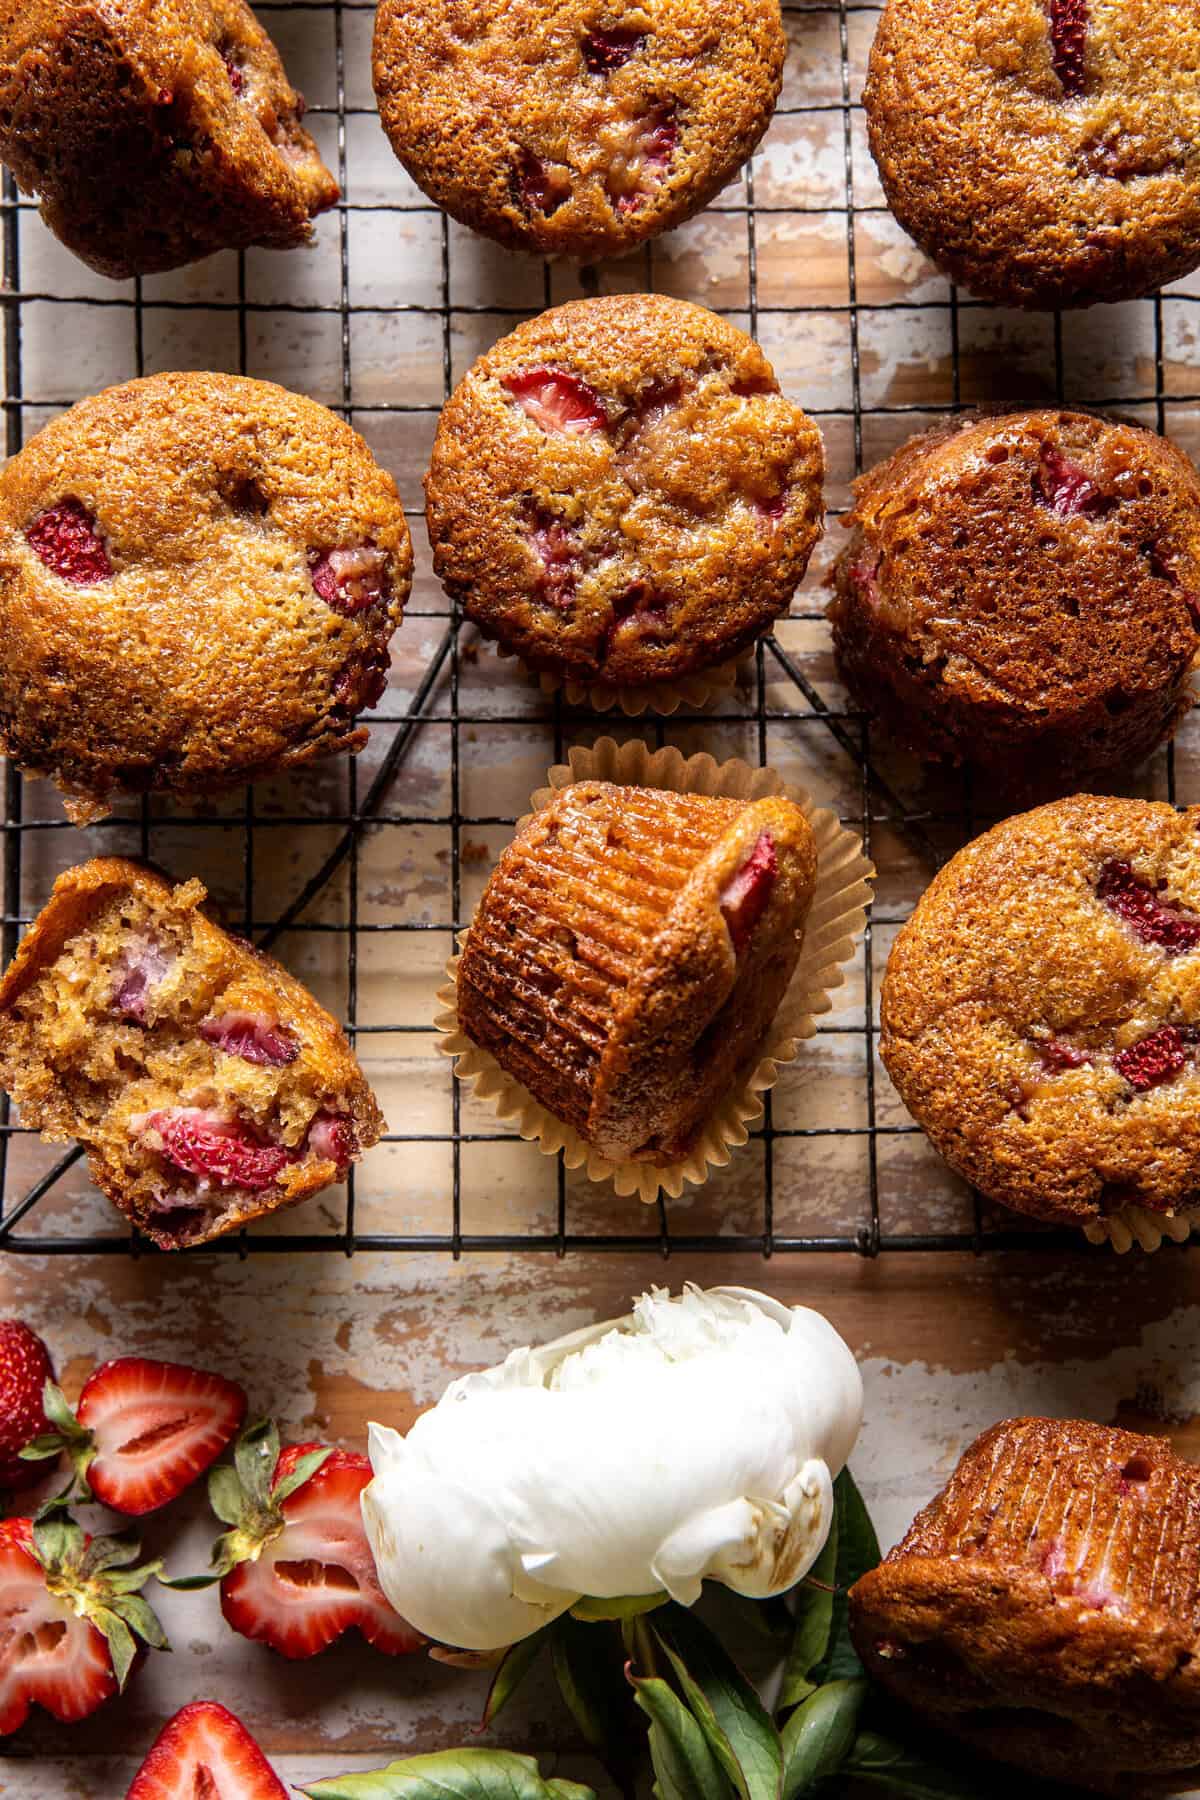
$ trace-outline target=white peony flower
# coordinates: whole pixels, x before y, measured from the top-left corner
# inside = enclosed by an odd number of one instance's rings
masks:
[[[832,1517],[832,1481],[852,1450],[861,1420],[863,1386],[852,1353],[823,1316],[746,1289],[688,1287],[678,1299],[654,1289],[624,1318],[582,1330],[541,1348],[516,1350],[498,1367],[458,1379],[405,1436],[372,1423],[369,1444],[374,1477],[361,1498],[365,1524],[385,1594],[401,1614],[428,1637],[465,1649],[492,1650],[528,1636],[586,1596],[612,1598],[661,1592],[690,1606],[706,1577],[761,1598],[788,1589],[807,1572],[827,1539]]]

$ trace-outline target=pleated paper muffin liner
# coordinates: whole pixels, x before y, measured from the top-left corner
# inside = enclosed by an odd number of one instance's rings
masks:
[[[740,657],[687,675],[672,683],[619,686],[598,682],[584,683],[542,672],[538,675],[542,692],[549,698],[560,692],[570,706],[587,705],[600,713],[618,708],[628,717],[639,717],[648,712],[668,716],[685,707],[695,710],[713,707],[731,695],[736,685],[738,670],[745,657]]]
[[[1186,1208],[1170,1216],[1135,1205],[1129,1205],[1107,1218],[1097,1220],[1082,1228],[1090,1243],[1100,1244],[1108,1240],[1118,1254],[1125,1254],[1135,1242],[1146,1252],[1157,1251],[1167,1237],[1175,1243],[1184,1243],[1200,1222],[1200,1208]]]
[[[786,783],[777,771],[733,759],[719,764],[707,752],[687,758],[672,746],[654,752],[641,740],[620,744],[605,736],[590,747],[572,746],[567,763],[549,769],[547,786],[531,796],[531,813],[518,821],[518,830],[563,787],[590,780],[749,802],[780,794],[801,807],[813,832],[817,854],[816,882],[798,964],[752,1068],[740,1077],[705,1124],[688,1156],[664,1167],[605,1159],[570,1126],[553,1116],[460,1029],[457,1010],[458,954],[450,958],[435,1020],[441,1053],[455,1059],[455,1074],[504,1121],[550,1156],[562,1151],[568,1168],[581,1169],[595,1182],[611,1181],[620,1196],[635,1195],[649,1205],[662,1193],[678,1199],[686,1184],[701,1185],[712,1167],[724,1167],[764,1111],[763,1095],[777,1083],[782,1068],[795,1059],[801,1042],[815,1033],[817,1016],[828,1011],[865,924],[874,870],[857,836],[843,827],[833,812],[817,806],[805,789]]]

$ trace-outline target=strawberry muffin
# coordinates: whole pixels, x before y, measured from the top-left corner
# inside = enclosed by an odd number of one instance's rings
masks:
[[[135,1227],[165,1250],[201,1243],[344,1179],[351,1163],[378,1140],[384,1121],[342,1030],[300,982],[269,957],[221,929],[201,910],[206,891],[196,879],[176,887],[148,868],[112,857],[92,861],[63,873],[0,983],[0,1081],[20,1108],[21,1120],[51,1141],[77,1140],[85,1146],[93,1180]]]
[[[44,221],[73,252],[105,276],[121,278],[175,268],[226,247],[293,247],[311,239],[313,216],[337,203],[338,188],[302,125],[303,99],[287,81],[277,50],[241,0],[0,0],[0,155],[25,191],[38,196]]]
[[[387,682],[389,640],[400,619],[411,581],[411,542],[396,487],[355,432],[322,406],[271,384],[218,374],[165,374],[106,390],[50,422],[0,473],[0,745],[23,770],[53,777],[78,823],[104,814],[116,795],[157,791],[199,796],[365,744],[368,732],[354,722],[359,711],[377,703]]]
[[[685,1156],[709,1115],[752,1060],[797,965],[815,882],[816,854],[813,834],[800,808],[784,797],[745,802],[592,781],[568,786],[527,823],[503,855],[489,882],[465,942],[457,975],[458,1024],[539,1102],[611,1161],[665,1166]]]
[[[418,185],[452,217],[510,247],[589,260],[618,254],[696,214],[733,177],[767,130],[779,92],[786,48],[778,0],[600,0],[424,0],[381,0],[375,19],[374,76],[381,119],[394,150]]]
[[[950,278],[984,300],[1032,308],[1079,306],[1143,295],[1200,265],[1200,14],[1192,3],[1164,9],[1153,0],[887,0],[875,40],[864,95],[870,143],[889,204],[901,224]]]
[[[428,523],[436,571],[473,623],[536,670],[583,683],[654,687],[715,666],[749,648],[787,608],[822,528],[823,453],[818,430],[800,409],[782,396],[769,363],[749,336],[700,307],[657,295],[599,297],[563,305],[521,326],[475,363],[444,408],[426,482]]]
[[[1071,790],[1110,768],[1127,774],[1173,731],[1192,701],[1188,677],[1200,640],[1200,481],[1189,459],[1165,439],[1137,427],[1076,412],[1046,410],[956,419],[917,437],[855,483],[855,504],[844,522],[852,535],[837,564],[829,613],[840,672],[853,697],[903,744],[927,759],[971,763],[1011,795]]]
[[[1006,820],[959,852],[937,876],[893,945],[883,985],[881,1056],[902,1100],[948,1162],[987,1197],[1041,1220],[1087,1227],[1141,1208],[1185,1234],[1191,1209],[1200,1199],[1200,806],[1183,811],[1148,801],[1076,796]]]
[[[965,1453],[945,1489],[918,1515],[901,1543],[849,1592],[849,1630],[869,1675],[898,1699],[984,1754],[1049,1778],[1120,1797],[1143,1791],[1139,1777],[1167,1774],[1200,1763],[1200,1607],[1195,1576],[1200,1547],[1200,1469],[1176,1457],[1163,1440],[1077,1421],[1023,1417],[988,1429]]]

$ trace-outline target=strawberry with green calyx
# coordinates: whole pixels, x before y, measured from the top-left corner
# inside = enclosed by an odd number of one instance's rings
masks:
[[[142,1645],[169,1649],[161,1624],[139,1590],[162,1566],[157,1561],[138,1565],[139,1545],[122,1538],[90,1538],[71,1518],[57,1516],[41,1520],[13,1519],[0,1522],[0,1589],[4,1611],[0,1663],[0,1735],[17,1730],[35,1702],[65,1723],[86,1717],[123,1689]]]
[[[368,1458],[325,1446],[306,1444],[281,1448],[275,1424],[263,1421],[249,1428],[236,1444],[234,1466],[220,1465],[209,1476],[209,1495],[214,1511],[230,1528],[215,1544],[211,1574],[169,1584],[188,1588],[220,1582],[222,1612],[233,1629],[293,1660],[319,1653],[348,1629],[357,1628],[368,1642],[386,1654],[404,1654],[425,1643],[391,1607],[382,1593],[361,1519],[360,1494],[372,1477]]]

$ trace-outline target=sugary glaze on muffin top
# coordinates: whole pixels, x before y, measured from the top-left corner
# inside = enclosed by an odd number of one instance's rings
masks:
[[[616,684],[666,681],[729,657],[754,640],[786,608],[820,531],[823,457],[819,435],[804,413],[781,395],[769,364],[750,337],[701,308],[660,297],[638,296],[573,302],[520,327],[475,364],[443,411],[427,483],[428,517],[436,570],[476,624],[538,669]]]
[[[1008,780],[1084,776],[1097,767],[1131,766],[1154,747],[1188,703],[1183,683],[1200,642],[1200,482],[1188,458],[1168,441],[1136,426],[1076,412],[1044,410],[963,417],[916,437],[856,483],[848,544],[838,561],[830,613],[842,672],[869,707],[883,712],[894,733],[921,753],[992,766]]]
[[[516,247],[590,257],[616,253],[698,211],[737,170],[767,127],[780,87],[785,45],[777,0],[600,0],[433,0],[418,6],[384,0],[377,12],[374,71],[382,121],[397,153],[416,180],[453,216]]]
[[[112,792],[161,788],[200,793],[366,741],[355,714],[379,700],[387,679],[389,638],[399,621],[411,578],[411,545],[396,487],[354,431],[317,404],[267,383],[219,375],[171,375],[112,388],[52,422],[0,473],[0,613],[6,652],[0,675],[0,727],[9,752],[22,767],[51,774],[84,813],[103,808]]]
[[[890,0],[876,37],[865,96],[872,147],[890,203],[901,222],[952,276],[982,297],[1039,307],[1142,295],[1200,263],[1200,17],[1192,5],[1165,7],[1148,0]]]
[[[1170,1215],[1200,1200],[1200,809],[1080,795],[1005,821],[961,851],[936,878],[898,938],[889,961],[882,994],[882,1056],[903,1100],[947,1160],[987,1196],[1038,1218],[1082,1225],[1136,1206]]]

